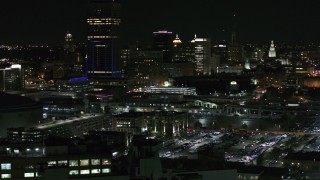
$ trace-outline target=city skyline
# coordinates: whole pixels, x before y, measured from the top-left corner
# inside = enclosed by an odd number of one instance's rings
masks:
[[[45,0],[10,0],[0,2],[0,99],[0,179],[91,179],[119,180],[140,179],[165,180],[186,179],[206,180],[279,179],[318,179],[320,175],[320,34],[320,26],[318,22],[318,4],[310,1],[268,0],[202,0],[194,1],[172,0]]]
[[[316,2],[306,1],[289,1],[262,1],[258,2],[249,0],[244,2],[232,1],[213,1],[203,0],[196,2],[185,2],[181,0],[177,0],[173,2],[167,0],[159,2],[155,1],[139,0],[134,1],[122,0],[122,44],[133,43],[136,41],[140,41],[144,43],[151,44],[153,31],[166,30],[179,34],[180,40],[191,40],[196,33],[199,37],[209,37],[214,41],[219,41],[224,39],[230,42],[231,32],[234,26],[234,14],[236,14],[236,24],[239,34],[239,38],[242,43],[249,43],[247,42],[267,44],[273,39],[276,43],[318,42],[320,35],[317,33],[320,29],[317,20],[317,10],[319,6]],[[0,20],[4,24],[0,30],[0,44],[58,44],[62,42],[64,36],[67,31],[71,32],[77,42],[85,42],[86,34],[86,21],[88,0],[80,1],[73,0],[63,1],[48,1],[44,2],[37,0],[33,0],[26,2],[19,0],[0,2]]]

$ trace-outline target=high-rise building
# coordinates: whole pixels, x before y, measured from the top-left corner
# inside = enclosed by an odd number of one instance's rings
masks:
[[[141,86],[160,85],[164,80],[162,70],[163,56],[163,52],[161,51],[147,50],[131,50],[130,53],[127,64],[127,69],[128,77],[133,81],[135,85]]]
[[[87,75],[89,79],[96,79],[117,78],[122,77],[122,65],[120,55],[120,32],[121,16],[120,14],[121,6],[119,2],[115,0],[90,0],[87,21],[87,41]]]
[[[268,55],[269,58],[275,58],[276,57],[276,53],[274,43],[272,39],[271,43]]]
[[[194,60],[195,54],[194,56],[195,51],[194,40],[191,41],[193,42],[187,41],[182,42],[177,34],[176,37],[172,42],[173,46],[172,53],[172,61],[175,62],[194,62]]]
[[[198,75],[210,75],[211,73],[211,43],[210,39],[206,38],[198,38],[195,36],[194,40],[191,42],[194,42],[195,47],[194,52],[195,57],[194,60],[195,74]]]
[[[228,65],[228,50],[227,45],[225,41],[223,41],[219,43],[214,45],[212,48],[212,56],[219,56],[220,62],[219,60],[219,64],[224,66],[224,65]]]
[[[213,73],[217,73],[218,71],[218,67],[220,67],[221,63],[221,55],[213,53],[212,52],[211,59],[211,69]]]
[[[17,64],[12,64],[14,65],[0,65],[0,91],[8,91],[12,90],[17,91],[22,90],[24,87],[24,78],[23,71],[21,65]]]
[[[243,48],[240,44],[238,34],[237,21],[238,23],[238,15],[237,17],[235,13],[233,16],[233,25],[231,35],[231,40],[229,44],[228,45],[228,50],[227,54],[228,60],[228,65],[237,66],[241,66],[241,64],[243,60]]]
[[[241,46],[238,41],[238,36],[236,32],[232,32],[231,37],[231,41],[228,46],[228,51],[227,53],[229,65],[239,65],[241,62],[243,58],[243,54],[242,56],[243,51]]]
[[[172,39],[172,32],[166,31],[165,30],[161,31],[153,32],[153,49],[156,50],[162,50],[163,52],[163,61],[166,62],[172,62],[172,48],[173,44]]]
[[[64,49],[69,52],[72,53],[75,51],[75,46],[73,41],[73,37],[71,33],[69,31],[65,36],[65,38]]]
[[[185,53],[184,49],[185,49],[182,43],[182,42],[178,36],[178,34],[177,34],[175,39],[173,41],[173,56],[172,61],[175,62],[180,62],[185,61]]]

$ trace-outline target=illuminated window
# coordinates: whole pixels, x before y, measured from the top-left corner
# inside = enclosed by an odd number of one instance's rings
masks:
[[[34,173],[32,172],[28,172],[30,173],[24,173],[24,177],[34,177]]]
[[[91,159],[91,165],[100,165],[100,159]]]
[[[83,159],[85,160],[80,160],[80,166],[88,166],[89,164],[89,159]]]
[[[92,169],[91,172],[91,174],[97,174],[101,172],[101,170],[99,169]]]
[[[60,160],[62,161],[58,161],[58,165],[61,166],[65,166],[69,163],[68,162],[67,160]]]
[[[108,160],[110,159],[102,159],[102,165],[110,165],[112,163]]]
[[[1,179],[6,179],[11,178],[11,174],[1,174]]]
[[[110,168],[104,168],[103,170],[102,168],[102,173],[110,173],[111,172]]]
[[[69,160],[69,166],[71,167],[75,166],[79,166],[78,160]]]
[[[69,173],[69,175],[78,175],[79,174],[79,170],[70,170]]]
[[[80,170],[80,174],[90,174],[90,173],[89,169],[85,170]]]
[[[1,170],[11,170],[11,163],[2,163],[1,166]]]
[[[52,166],[56,166],[57,162],[56,164],[56,161],[49,161],[47,162],[49,167]]]

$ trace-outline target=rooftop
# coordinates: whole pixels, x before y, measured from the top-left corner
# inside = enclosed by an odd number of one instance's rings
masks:
[[[19,111],[28,110],[36,108],[42,108],[42,106],[41,104],[26,97],[21,96],[17,95],[8,94],[6,93],[0,92],[0,100],[1,98],[0,105],[0,112],[4,112]]]
[[[72,119],[61,120],[49,121],[51,122],[44,123],[37,126],[36,125],[36,129],[46,129],[58,126],[69,124],[79,121],[86,120],[93,118],[100,117],[104,116],[104,114],[86,114],[79,117],[69,117]]]

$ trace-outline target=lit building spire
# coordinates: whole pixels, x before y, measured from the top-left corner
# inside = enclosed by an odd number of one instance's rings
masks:
[[[66,36],[65,34],[65,40],[64,49],[70,52],[74,52],[75,50],[75,46],[73,42],[73,37],[71,33],[70,32],[67,32]]]
[[[271,42],[271,43],[268,56],[269,58],[273,58],[276,57],[276,53],[273,39]]]
[[[176,37],[173,41],[174,48],[175,47],[179,46],[177,45],[180,44],[183,42],[179,39],[178,34],[176,34]]]

